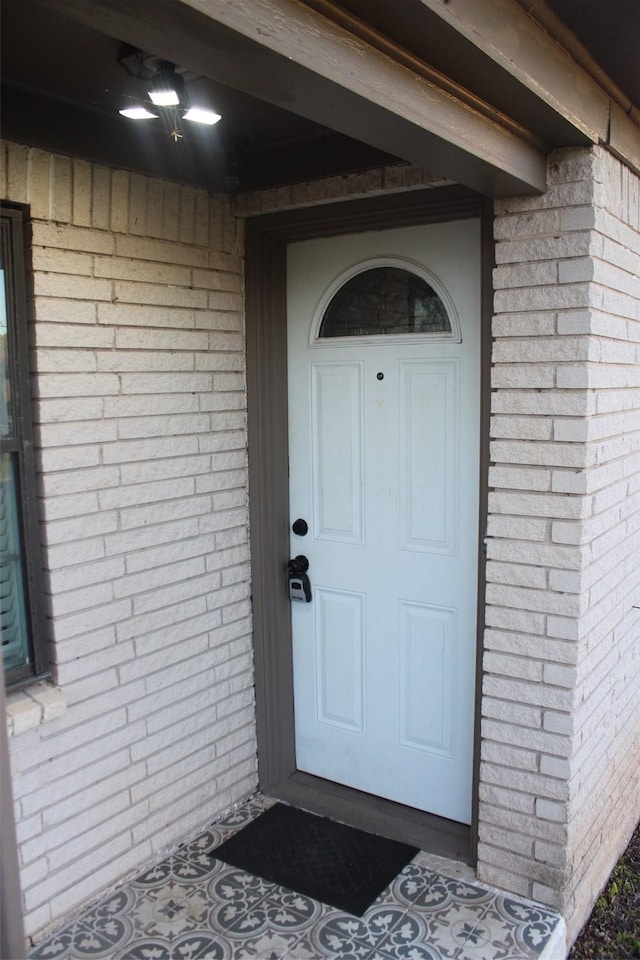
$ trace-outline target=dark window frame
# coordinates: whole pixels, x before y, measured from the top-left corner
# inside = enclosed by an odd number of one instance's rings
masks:
[[[18,522],[22,547],[23,579],[30,659],[24,664],[5,671],[5,684],[11,690],[50,676],[48,641],[46,630],[43,557],[40,536],[40,519],[32,413],[31,378],[29,357],[30,349],[28,323],[25,244],[28,234],[27,210],[0,203],[0,240],[5,273],[7,317],[8,370],[13,408],[15,443],[2,439],[2,451],[16,453],[19,509]]]

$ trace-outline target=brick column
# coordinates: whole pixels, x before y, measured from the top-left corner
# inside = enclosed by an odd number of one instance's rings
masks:
[[[633,668],[615,671],[615,664],[640,634],[640,623],[632,605],[640,595],[638,460],[639,437],[638,356],[638,181],[605,151],[596,148],[563,150],[551,156],[545,196],[496,203],[496,258],[492,400],[487,609],[484,664],[479,864],[479,878],[549,904],[565,912],[570,932],[575,934],[635,821],[628,811],[633,776],[619,766],[622,744],[628,751],[630,738],[621,731],[615,689],[628,707]],[[600,802],[603,788],[628,806],[611,822],[614,804]],[[619,745],[604,748],[603,731],[607,726],[619,732]],[[631,728],[638,730],[640,718],[638,708],[630,711]],[[614,207],[625,182],[626,194]]]

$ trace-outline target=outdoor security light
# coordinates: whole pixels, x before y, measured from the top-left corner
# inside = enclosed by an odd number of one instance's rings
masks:
[[[141,119],[158,118],[158,115],[149,111],[143,106],[135,106],[133,107],[126,108],[119,110],[120,114],[128,118],[137,120]]]
[[[152,80],[148,91],[150,99],[157,106],[178,106],[184,98],[184,79],[176,74],[174,65],[164,61],[161,68]]]
[[[208,110],[197,107],[190,107],[184,114],[183,119],[208,125],[213,125],[221,119],[221,115]]]
[[[150,57],[137,48],[123,43],[118,61],[130,74],[140,80],[146,79],[148,94],[152,105],[158,108],[158,112],[151,111],[142,103],[134,101],[132,105],[119,110],[120,115],[133,120],[162,119],[169,124],[170,135],[176,143],[183,138],[182,120],[186,120],[208,126],[213,126],[221,119],[221,115],[202,106],[191,104],[186,94],[184,77],[176,72],[176,66],[171,62]],[[147,65],[149,61],[153,62],[154,69],[150,70]]]

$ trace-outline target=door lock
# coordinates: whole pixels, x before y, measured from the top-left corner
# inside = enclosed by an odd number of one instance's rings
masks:
[[[312,599],[312,594],[310,581],[307,572],[309,565],[308,559],[304,555],[299,555],[294,558],[289,560],[288,565],[289,587],[289,595],[291,600],[300,601],[309,603]]]

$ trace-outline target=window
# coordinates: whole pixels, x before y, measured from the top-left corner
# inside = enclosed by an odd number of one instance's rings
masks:
[[[335,294],[328,305],[323,317],[319,334],[319,338],[347,337],[431,333],[451,333],[451,326],[446,309],[439,295],[423,278],[407,270],[392,266],[382,266],[361,271],[347,281]]]
[[[3,663],[7,685],[14,686],[47,674],[46,644],[42,627],[42,592],[38,587],[41,571],[34,457],[31,427],[23,236],[23,216],[21,211],[2,207],[0,211],[0,563],[0,629]]]

